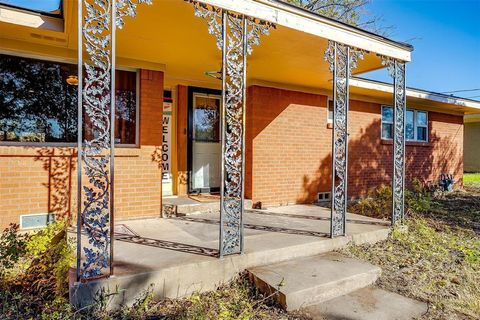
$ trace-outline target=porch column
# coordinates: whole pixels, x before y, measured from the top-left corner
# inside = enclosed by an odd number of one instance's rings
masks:
[[[394,113],[393,154],[392,198],[392,225],[404,222],[404,216],[405,206],[404,202],[405,194],[405,127],[406,123],[405,119],[406,115],[406,65],[404,61],[382,56],[382,64],[386,66],[389,74],[393,79],[393,86],[394,90],[393,95],[394,104],[393,109]]]
[[[78,0],[78,154],[77,177],[78,181],[77,198],[77,282],[113,275],[114,196],[114,155],[115,91],[115,35],[116,27],[123,28],[123,17],[135,16],[137,3],[151,3],[151,0],[120,1],[116,0]],[[82,242],[82,233],[86,241]]]
[[[196,16],[207,19],[209,33],[216,36],[217,46],[222,51],[222,68],[221,72],[222,88],[222,115],[221,119],[222,137],[222,158],[221,171],[222,181],[220,189],[221,198],[220,203],[220,222],[219,251],[220,257],[232,254],[243,253],[244,249],[243,215],[244,209],[245,142],[245,117],[246,95],[247,65],[247,56],[252,53],[252,47],[259,44],[260,35],[267,35],[272,25],[244,15],[240,15],[223,9],[205,5],[196,1],[191,1],[194,6]]]
[[[331,237],[344,236],[346,232],[345,228],[346,224],[347,196],[348,160],[348,121],[349,99],[349,79],[352,69],[356,67],[358,59],[363,59],[363,51],[330,40],[325,55],[325,59],[330,65],[330,70],[333,74],[333,93],[334,107],[333,122],[332,145],[332,194],[331,217]]]

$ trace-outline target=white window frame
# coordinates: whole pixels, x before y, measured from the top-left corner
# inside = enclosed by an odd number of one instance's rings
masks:
[[[141,145],[139,144],[140,128],[140,69],[117,67],[116,70],[134,72],[136,73],[136,130],[135,128],[136,135],[134,144],[115,144],[115,147],[124,148],[137,148]],[[13,146],[36,147],[77,147],[79,143],[75,142],[31,142],[9,141],[0,141],[0,146]],[[75,61],[68,59],[61,59],[49,57],[44,57],[39,55],[18,53],[12,54],[11,52],[0,50],[0,54],[13,55],[21,58],[38,60],[55,63],[64,63],[75,64]]]
[[[429,126],[429,113],[428,111],[409,108],[405,109],[408,111],[413,111],[414,117],[413,116],[414,134],[414,139],[407,139],[406,137],[406,141],[417,142],[421,142],[428,143],[429,141],[429,134],[428,130]],[[394,131],[394,126],[393,128],[394,122],[392,121],[393,122],[384,121],[383,116],[383,108],[389,108],[393,109],[393,107],[388,105],[382,105],[381,108],[381,129],[380,133],[382,141],[383,140],[394,140],[392,139],[383,137],[382,132],[383,134],[383,127],[384,123],[388,124],[392,124],[393,129]],[[426,115],[427,124],[425,125],[418,125],[417,122],[417,113],[419,113],[420,112],[425,113]],[[417,128],[426,128],[426,140],[420,140],[418,139],[418,135]],[[405,117],[405,122],[406,120],[406,115]]]
[[[383,116],[383,109],[386,108],[391,108],[393,111],[393,107],[386,105],[382,105],[381,108],[381,114],[380,112],[381,120],[381,128],[380,133],[382,141],[383,140],[394,140],[391,138],[384,138],[383,135],[383,131],[384,123],[387,124],[391,124],[392,126],[392,134],[393,136],[394,127],[394,123],[393,118],[391,122],[387,121],[384,121]]]
[[[327,112],[327,124],[333,124],[334,110],[333,99],[329,97],[327,100],[327,108],[326,106]],[[329,117],[330,113],[329,106],[331,101],[333,109],[332,112],[332,118]]]
[[[428,126],[429,120],[428,122],[429,116],[429,115],[428,111],[412,109],[410,110],[414,111],[414,139],[416,139],[412,141],[424,142],[428,142],[429,140],[429,134],[428,130],[429,124]],[[417,120],[417,114],[420,112],[425,113],[426,115],[426,125],[418,125]],[[418,133],[417,128],[421,127],[419,128],[425,128],[426,130],[425,140],[419,140],[418,137]]]

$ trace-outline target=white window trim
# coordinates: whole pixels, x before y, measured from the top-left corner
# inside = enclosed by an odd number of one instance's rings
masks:
[[[329,106],[331,101],[333,105],[333,98],[329,97],[328,96],[327,103],[327,108],[326,106],[327,112],[327,124],[333,124],[333,120],[334,114],[333,115],[334,110],[332,110],[332,117],[330,120],[329,116],[330,112],[329,111]]]
[[[425,110],[421,110],[409,108],[405,109],[408,111],[413,111],[414,115],[414,120],[413,118],[414,126],[414,139],[407,139],[407,138],[404,140],[411,142],[419,142],[428,143],[429,141],[429,129],[428,131],[429,125],[428,126],[429,120],[429,112]],[[383,127],[384,123],[386,124],[390,124],[394,125],[394,122],[384,121],[383,118],[383,108],[392,108],[393,110],[393,107],[388,105],[382,105],[381,108],[381,128],[380,133],[382,141],[383,140],[394,140],[391,138],[384,138],[382,134],[383,132]],[[425,125],[418,125],[417,122],[417,114],[418,112],[422,112],[426,114],[427,124]],[[418,136],[417,129],[418,127],[425,128],[426,128],[426,140],[418,140]],[[405,116],[405,122],[406,120],[406,114]]]
[[[140,145],[139,141],[140,131],[140,69],[117,67],[116,70],[134,72],[136,73],[136,130],[135,144],[115,144],[115,148],[138,148]],[[0,146],[34,147],[41,147],[74,148],[78,146],[78,142],[32,142],[10,141],[0,141]],[[0,54],[15,56],[26,59],[32,59],[55,63],[75,64],[73,60],[68,59],[48,58],[39,55],[17,54],[0,50]]]
[[[410,110],[414,111],[414,140],[408,140],[410,141],[425,142],[429,142],[429,136],[428,123],[429,115],[428,111],[423,110],[410,109]],[[417,116],[418,112],[422,112],[426,114],[426,125],[418,125],[417,120]],[[426,128],[426,140],[418,140],[418,133],[417,128],[420,128]]]
[[[380,133],[382,141],[383,140],[394,140],[391,138],[384,138],[383,135],[383,131],[384,123],[387,124],[391,124],[392,126],[392,130],[394,129],[393,126],[394,123],[393,120],[391,122],[383,120],[383,109],[386,108],[390,108],[394,109],[390,106],[386,105],[382,105],[381,108],[381,114],[380,112],[381,120],[381,128]]]

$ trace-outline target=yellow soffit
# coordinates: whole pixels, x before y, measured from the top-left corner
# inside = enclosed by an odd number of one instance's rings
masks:
[[[138,6],[137,18],[125,18],[126,26],[117,32],[117,56],[164,64],[167,78],[203,82],[212,86],[219,86],[218,80],[205,76],[205,72],[218,71],[221,65],[221,53],[216,44],[216,39],[208,33],[207,21],[194,15],[193,5],[184,1],[175,0],[153,1],[151,6]],[[331,74],[328,63],[324,61],[324,53],[327,47],[328,41],[315,35],[278,25],[270,30],[270,35],[261,37],[259,46],[254,46],[252,55],[248,57],[248,79],[306,87],[323,88],[331,88]],[[366,53],[363,60],[359,61],[358,67],[354,71],[354,75],[383,67],[379,58],[374,52]]]
[[[181,0],[157,0],[151,5],[138,5],[136,18],[125,17],[125,28],[117,31],[116,49],[117,63],[118,67],[141,68],[149,68],[165,71],[166,78],[185,83],[191,82],[202,83],[211,87],[219,87],[219,81],[204,75],[209,71],[219,71],[221,64],[221,54],[216,45],[215,38],[208,33],[207,21],[201,18],[195,17],[192,4]],[[328,69],[328,63],[324,61],[324,53],[332,34],[341,33],[352,37],[352,30],[344,30],[333,24],[328,28],[336,28],[336,33],[325,34],[328,30],[321,31],[304,30],[299,21],[312,23],[318,26],[327,24],[315,15],[299,12],[292,8],[281,8],[278,1],[228,0],[217,1],[203,1],[229,9],[235,3],[236,12],[244,13],[270,21],[271,17],[267,19],[266,14],[277,15],[276,28],[270,30],[270,35],[260,37],[261,45],[253,47],[253,53],[248,59],[248,79],[291,86],[331,89],[331,73]],[[46,58],[51,56],[67,61],[75,61],[77,54],[77,0],[64,1],[64,31],[61,32],[0,22],[0,51],[15,52]],[[353,73],[358,74],[383,67],[373,45]],[[384,49],[391,47],[404,53],[408,50],[397,47],[393,44],[358,32],[354,37],[371,39]],[[294,16],[296,20],[283,21]]]

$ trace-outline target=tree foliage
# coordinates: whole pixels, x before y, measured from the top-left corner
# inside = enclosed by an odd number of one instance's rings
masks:
[[[377,33],[385,35],[391,27],[382,26],[382,16],[372,14],[367,8],[371,1],[372,0],[284,0],[284,1],[298,6],[330,18],[361,28]]]

